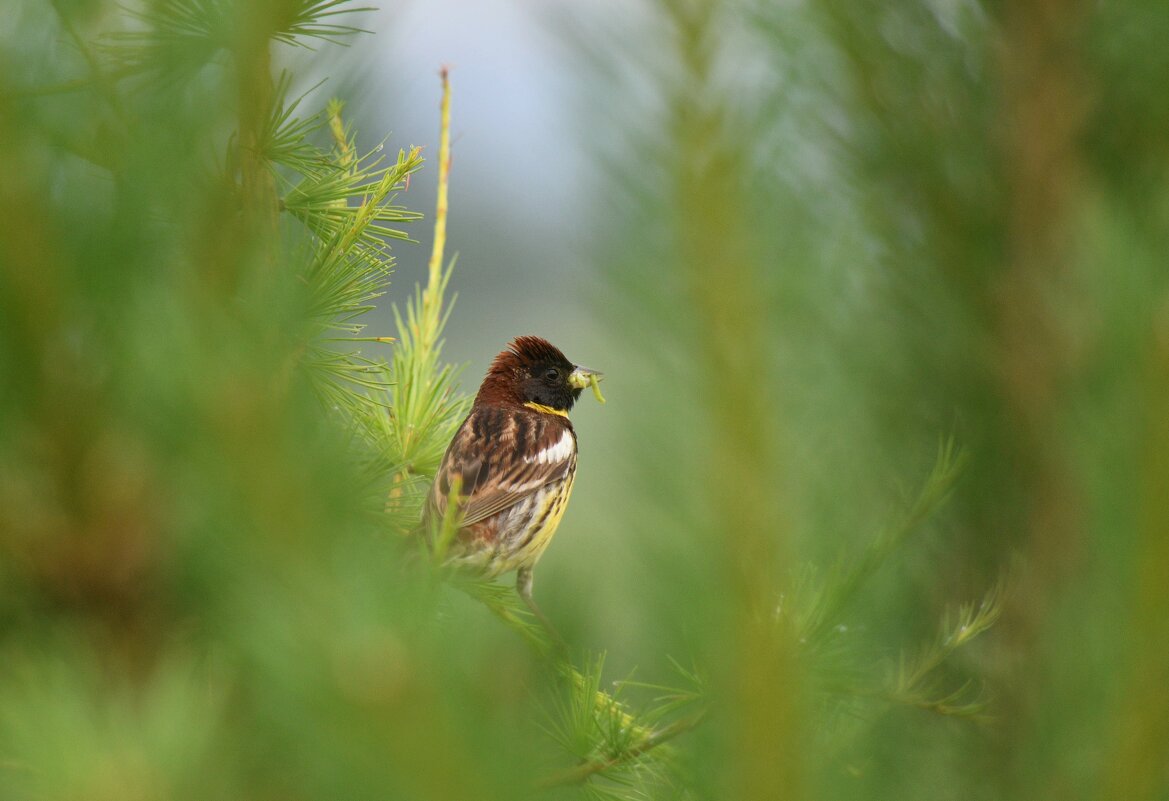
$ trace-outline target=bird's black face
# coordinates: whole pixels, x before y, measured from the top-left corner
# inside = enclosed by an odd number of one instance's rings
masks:
[[[570,379],[576,367],[565,360],[542,360],[529,366],[525,372],[526,376],[522,383],[524,402],[531,402],[562,411],[569,411],[581,393],[582,389],[574,386]]]
[[[598,371],[572,364],[561,351],[542,338],[531,336],[516,337],[509,347],[495,358],[476,396],[476,404],[497,405],[515,404],[544,407],[541,411],[566,415],[585,387],[592,386],[599,400],[603,402],[596,384],[602,376]]]

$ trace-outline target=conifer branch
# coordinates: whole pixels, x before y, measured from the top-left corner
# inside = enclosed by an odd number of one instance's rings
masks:
[[[338,154],[337,161],[340,166],[346,169],[352,168],[356,161],[356,153],[353,141],[347,126],[343,123],[342,114],[344,107],[344,102],[337,98],[331,98],[326,107],[326,114],[330,131],[334,139]]]
[[[853,601],[860,590],[887,560],[889,556],[906,542],[908,538],[930,519],[944,503],[967,460],[966,455],[956,447],[952,438],[939,443],[937,455],[933,469],[913,501],[897,522],[883,529],[857,559],[850,565],[837,567],[832,576],[815,592],[815,596],[804,611],[801,639],[814,646],[820,643],[839,623],[842,614]]]
[[[540,787],[547,788],[563,785],[579,784],[587,781],[593,777],[637,761],[654,749],[695,728],[702,723],[708,711],[704,708],[691,715],[681,718],[651,732],[634,745],[606,758],[590,760],[551,776],[541,782]]]
[[[965,683],[956,690],[939,695],[933,691],[933,677],[944,662],[958,650],[992,627],[1001,615],[1005,594],[1005,583],[1001,580],[992,586],[977,604],[962,604],[955,613],[947,612],[940,635],[936,641],[924,647],[913,658],[901,657],[894,678],[884,697],[893,702],[923,708],[943,715],[969,717],[980,715],[986,706],[980,700],[964,701],[970,688],[970,682]]]
[[[404,470],[396,477],[390,494],[392,503],[400,503],[402,490],[409,485],[413,476],[433,475],[446,445],[469,403],[469,399],[455,392],[453,384],[458,372],[453,365],[440,366],[441,336],[451,310],[444,298],[454,263],[443,267],[446,233],[450,156],[451,88],[447,69],[441,71],[442,87],[438,185],[434,227],[434,243],[429,263],[427,285],[416,289],[403,314],[396,306],[394,310],[399,342],[394,351],[391,372],[395,382],[389,395],[390,425],[396,445],[404,457]]]

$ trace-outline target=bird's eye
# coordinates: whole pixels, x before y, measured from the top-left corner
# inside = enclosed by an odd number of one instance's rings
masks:
[[[559,379],[561,374],[559,369],[553,367],[547,369],[544,374],[544,379],[550,381],[554,381]]]

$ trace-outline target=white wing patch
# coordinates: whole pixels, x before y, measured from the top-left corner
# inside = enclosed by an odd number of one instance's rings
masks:
[[[571,457],[575,448],[575,441],[571,431],[565,430],[557,443],[540,451],[534,456],[524,458],[525,463],[546,464],[554,464],[565,460]]]

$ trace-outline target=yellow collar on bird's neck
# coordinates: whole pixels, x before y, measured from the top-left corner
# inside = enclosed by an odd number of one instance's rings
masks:
[[[568,419],[569,416],[567,411],[554,408],[534,402],[525,402],[523,406],[541,413],[548,414],[557,415]]]

